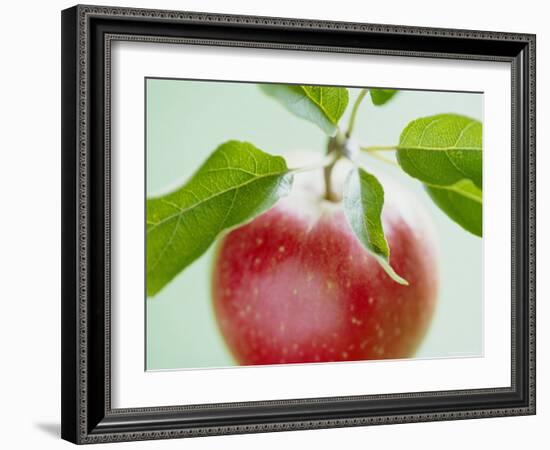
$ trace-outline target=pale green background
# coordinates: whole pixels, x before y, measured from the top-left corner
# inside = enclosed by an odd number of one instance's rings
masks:
[[[325,149],[327,139],[318,127],[292,115],[272,99],[265,96],[255,84],[148,79],[146,97],[147,129],[147,195],[152,196],[171,190],[185,181],[218,145],[230,139],[249,141],[266,152],[278,154],[298,149],[309,149],[322,153]],[[422,358],[457,356],[479,356],[483,353],[482,324],[483,311],[482,292],[482,240],[462,230],[433,205],[419,184],[395,168],[365,156],[371,170],[390,171],[425,204],[435,223],[440,241],[440,289],[437,309],[430,330],[416,356]],[[155,297],[146,299],[146,366],[148,370],[228,366],[235,364],[217,328],[210,299],[211,249],[178,276]],[[402,91],[384,107],[373,107],[368,98],[363,102],[357,117],[355,136],[362,145],[395,145],[402,130],[411,119],[438,113],[452,112],[466,115],[482,120],[483,98],[482,94]],[[350,106],[357,95],[358,89],[350,89]],[[347,124],[347,113],[343,119]]]

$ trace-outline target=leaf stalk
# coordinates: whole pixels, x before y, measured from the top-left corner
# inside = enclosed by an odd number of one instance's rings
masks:
[[[336,162],[337,156],[335,153],[330,153],[320,162],[316,164],[312,164],[307,166],[293,168],[288,171],[294,174],[314,170],[316,170],[327,167],[334,164]]]
[[[352,134],[356,119],[356,114],[357,116],[358,109],[362,101],[368,92],[368,89],[362,89],[359,94],[353,106],[347,131],[346,132],[346,137],[349,138]]]
[[[400,146],[361,146],[360,149],[365,152],[384,151],[391,151],[398,150]]]

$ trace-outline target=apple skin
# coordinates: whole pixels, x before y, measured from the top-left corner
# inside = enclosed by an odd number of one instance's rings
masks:
[[[302,190],[306,195],[292,195],[249,223],[228,233],[219,245],[213,267],[212,290],[215,313],[222,335],[239,365],[253,365],[407,358],[413,356],[428,329],[436,303],[438,278],[436,252],[430,226],[425,226],[425,219],[414,223],[393,204],[388,204],[388,192],[382,218],[391,254],[390,261],[395,271],[409,282],[408,286],[401,285],[391,279],[357,239],[346,220],[341,204],[324,201],[295,184],[294,190]],[[419,207],[400,193],[397,197],[408,211],[413,203],[413,216],[418,216]]]

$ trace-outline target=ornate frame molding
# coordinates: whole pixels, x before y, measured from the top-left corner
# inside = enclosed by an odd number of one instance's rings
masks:
[[[321,428],[535,414],[535,35],[324,21],[91,6],[77,6],[63,12],[63,273],[63,356],[62,436],[75,443],[89,443]],[[512,220],[513,236],[512,387],[506,388],[350,397],[339,397],[246,403],[112,410],[110,400],[110,45],[116,40],[285,49],[496,61],[512,63],[512,92],[513,202]],[[316,414],[321,414],[324,405],[360,401],[380,404],[386,400],[398,400],[407,404],[411,413],[384,413],[382,407],[357,414],[350,410],[339,417],[308,418],[301,420],[289,413],[286,421],[283,411],[317,405]],[[268,421],[240,421],[203,425],[211,410],[244,408],[276,408],[279,419]],[[153,22],[175,29],[193,26],[202,37],[152,35],[123,29],[129,22],[145,28]],[[423,399],[454,398],[473,405],[466,409],[450,405],[447,409],[434,400],[432,406],[415,408]],[[337,37],[331,43],[327,33],[322,42],[292,42],[292,37],[311,30],[325,32]],[[376,46],[341,46],[351,34],[376,40]],[[99,128],[92,113],[99,95],[104,122]],[[243,30],[256,40],[236,39],[230,33],[233,26]],[[388,38],[400,38],[405,48],[386,48],[384,43]],[[98,255],[90,234],[100,230],[102,249]],[[289,42],[263,41],[262,30]],[[102,344],[103,365],[89,355]],[[202,423],[183,418],[191,411],[200,411]],[[448,42],[452,52],[441,51],[442,39]],[[103,289],[98,294],[96,282],[101,272]],[[103,72],[103,93],[98,90],[98,79]],[[90,401],[102,388],[101,402]],[[98,307],[102,310],[100,324],[94,317]],[[98,145],[103,148],[103,156],[96,162]],[[227,35],[223,38],[212,36],[212,30]],[[490,400],[478,404],[477,397]],[[495,401],[498,395],[509,400]]]

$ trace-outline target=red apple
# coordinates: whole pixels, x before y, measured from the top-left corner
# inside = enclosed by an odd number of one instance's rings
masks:
[[[213,270],[212,289],[215,312],[223,337],[238,363],[242,365],[295,363],[407,358],[413,356],[428,328],[436,302],[437,288],[437,263],[431,227],[422,216],[421,206],[402,192],[394,196],[383,181],[386,201],[383,211],[383,225],[391,253],[390,262],[395,271],[409,282],[408,286],[401,285],[391,279],[357,239],[347,222],[341,204],[323,200],[319,183],[297,180],[302,176],[297,174],[292,194],[249,223],[228,233],[219,245]]]

